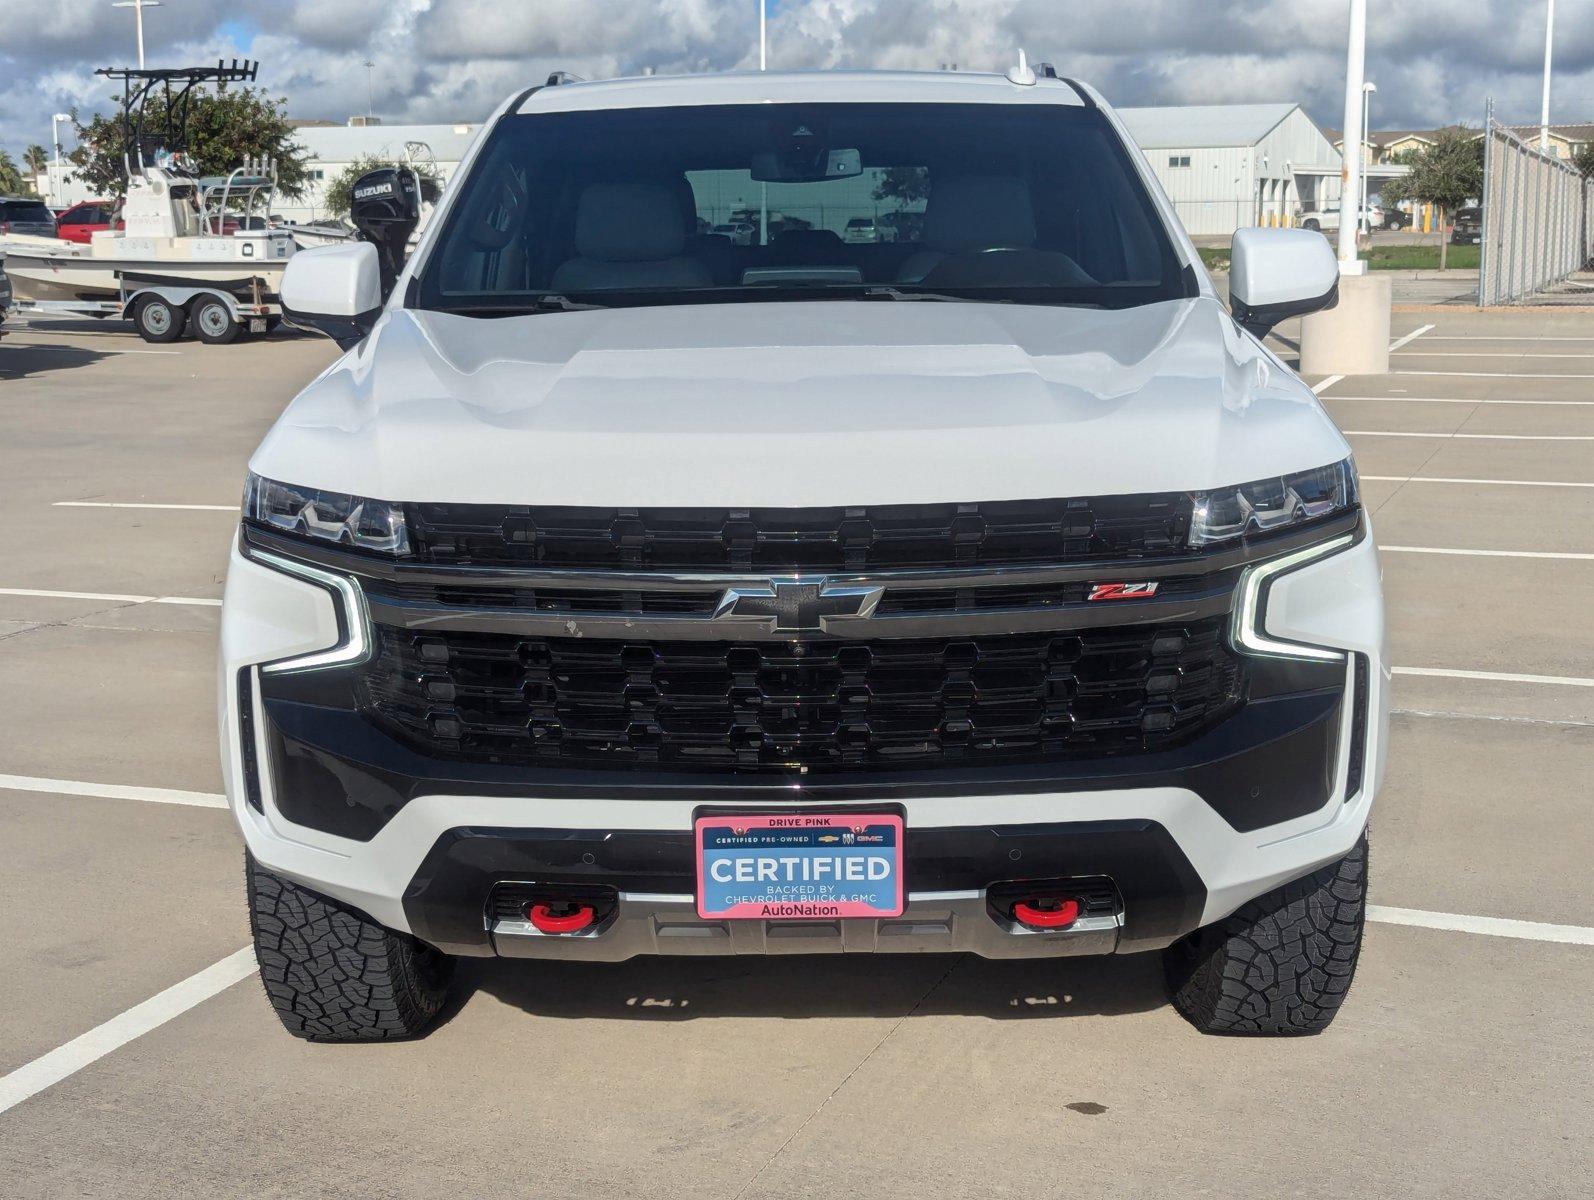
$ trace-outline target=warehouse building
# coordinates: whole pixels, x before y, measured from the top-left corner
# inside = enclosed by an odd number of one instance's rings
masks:
[[[1244,226],[1294,224],[1302,213],[1338,202],[1341,167],[1341,153],[1297,103],[1131,108],[1118,110],[1135,140],[1140,145],[1189,232],[1194,235],[1229,235]]]
[[[296,140],[309,154],[309,180],[302,196],[292,200],[279,194],[273,210],[292,222],[307,222],[333,216],[325,204],[325,187],[353,162],[373,156],[395,160],[410,156],[433,162],[445,183],[457,168],[480,125],[474,124],[384,125],[358,117],[346,125],[317,122],[297,122]]]

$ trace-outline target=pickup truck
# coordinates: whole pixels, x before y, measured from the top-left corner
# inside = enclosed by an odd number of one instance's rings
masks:
[[[997,960],[1159,952],[1177,1010],[1206,1033],[1300,1035],[1326,1028],[1352,984],[1366,908],[1368,815],[1383,771],[1388,696],[1379,565],[1349,446],[1312,391],[1262,340],[1275,324],[1334,305],[1340,276],[1325,238],[1299,229],[1244,229],[1235,235],[1226,308],[1150,167],[1105,99],[1087,85],[1023,66],[1008,73],[777,73],[569,82],[562,74],[509,96],[478,137],[412,255],[419,189],[399,168],[362,179],[353,218],[369,240],[295,254],[281,286],[288,319],[336,338],[347,353],[290,403],[251,459],[221,618],[221,734],[227,795],[247,847],[248,906],[266,994],[287,1031],[322,1042],[416,1036],[438,1016],[460,958],[613,962],[639,955],[967,952]],[[836,228],[888,170],[919,174],[928,193],[913,240],[847,241]],[[745,246],[696,233],[721,197],[767,192],[772,211],[812,214],[813,225]]]

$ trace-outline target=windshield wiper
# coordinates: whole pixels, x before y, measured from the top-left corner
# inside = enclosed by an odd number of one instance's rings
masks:
[[[975,303],[1013,303],[1010,299],[998,297],[980,297],[943,293],[931,291],[906,290],[890,285],[870,285],[861,292],[859,298],[866,299],[883,299],[897,301],[921,301]]]
[[[603,309],[611,306],[603,304],[574,301],[561,294],[546,293],[521,301],[487,304],[469,304],[445,307],[435,310],[455,315],[492,316],[520,315],[548,311],[579,311]]]

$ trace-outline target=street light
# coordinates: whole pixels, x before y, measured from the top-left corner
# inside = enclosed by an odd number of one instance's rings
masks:
[[[1363,118],[1361,146],[1358,151],[1358,157],[1368,153],[1366,148],[1370,140],[1370,111],[1371,95],[1377,92],[1377,85],[1372,82],[1365,82],[1362,89],[1363,95],[1362,114]],[[1368,201],[1368,179],[1371,161],[1364,165],[1369,169],[1363,171],[1361,185],[1361,211],[1360,224],[1363,232],[1370,232],[1370,225],[1367,213]]]
[[[1549,148],[1550,102],[1552,67],[1552,57],[1555,5],[1555,0],[1548,0],[1544,58],[1542,98],[1540,148],[1547,152]]]
[[[1366,37],[1366,0],[1350,0],[1350,14],[1344,111],[1342,126],[1345,146],[1348,151],[1349,134],[1360,127],[1362,119]],[[1340,202],[1340,221],[1337,249],[1341,275],[1360,275],[1365,269],[1357,254],[1357,222],[1354,212],[1362,175],[1362,153],[1342,155],[1342,182]]]
[[[145,69],[145,59],[143,25],[143,10],[147,7],[157,7],[162,6],[162,0],[113,0],[112,6],[119,8],[134,8],[135,14],[138,60],[139,69]]]

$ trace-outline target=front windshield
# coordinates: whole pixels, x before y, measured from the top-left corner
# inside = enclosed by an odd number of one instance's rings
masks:
[[[582,302],[606,306],[831,298],[939,298],[1124,307],[1186,296],[1193,285],[1118,137],[1098,110],[1061,104],[847,104],[664,107],[518,115],[500,120],[452,202],[436,246],[418,273],[411,302],[423,308],[488,315]]]

